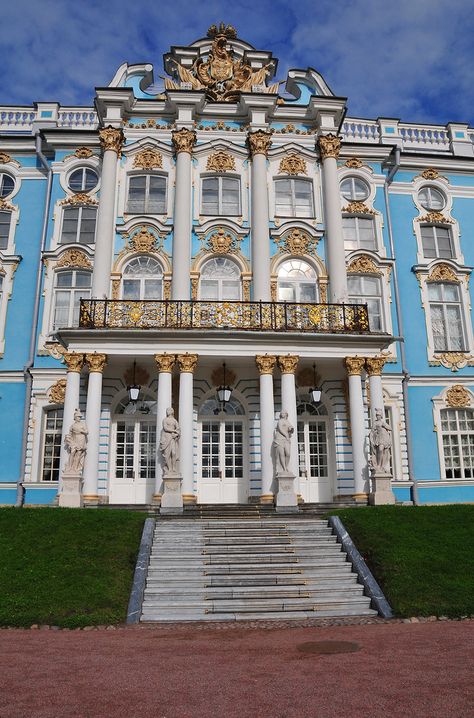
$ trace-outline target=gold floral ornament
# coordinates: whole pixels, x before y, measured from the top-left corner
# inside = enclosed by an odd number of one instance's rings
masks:
[[[248,133],[248,144],[251,156],[258,154],[262,154],[268,157],[268,151],[272,142],[272,134],[263,130],[257,130]]]
[[[209,100],[217,102],[231,102],[237,101],[241,92],[252,92],[254,87],[258,86],[258,92],[269,94],[278,94],[279,82],[266,87],[266,78],[270,71],[270,66],[265,66],[258,70],[254,71],[251,66],[242,59],[235,60],[231,49],[227,47],[229,41],[237,38],[236,30],[232,26],[222,23],[218,26],[212,25],[209,29],[207,35],[214,40],[206,60],[199,56],[189,70],[175,60],[174,79],[165,78],[165,90],[172,90],[181,89],[181,83],[186,83],[194,90],[204,90]]]
[[[70,267],[86,269],[92,269],[92,263],[84,252],[76,249],[69,249],[61,255],[58,262],[57,262],[56,268]]]
[[[81,354],[72,352],[63,354],[65,363],[67,367],[67,371],[70,372],[80,373],[84,363],[84,356]]]
[[[299,360],[299,356],[295,355],[288,355],[284,356],[278,356],[278,365],[280,370],[282,374],[294,374],[296,370]]]
[[[275,239],[280,252],[301,256],[309,254],[315,256],[319,238],[312,237],[307,233],[297,228],[295,228],[281,237]]]
[[[447,217],[442,213],[438,211],[433,211],[417,218],[416,221],[419,222],[423,222],[437,224],[454,224],[453,220]]]
[[[99,130],[99,135],[102,151],[113,150],[120,158],[121,152],[125,139],[122,129],[118,128],[114,128],[110,126]]]
[[[82,193],[77,193],[71,196],[66,198],[59,203],[62,205],[70,205],[74,206],[79,205],[89,205],[94,206],[99,205],[97,201],[86,193],[80,192]]]
[[[307,174],[307,170],[306,161],[296,153],[291,153],[282,159],[279,166],[279,173],[285,173],[289,175]]]
[[[196,133],[192,130],[186,128],[182,128],[172,132],[172,139],[175,150],[177,154],[181,152],[192,154],[194,145],[196,142]]]
[[[66,389],[67,379],[60,379],[53,385],[49,388],[48,392],[48,396],[50,403],[55,404],[64,404]]]
[[[90,148],[83,146],[81,146],[76,149],[74,153],[74,156],[81,159],[87,159],[93,156],[93,152]]]
[[[329,135],[320,136],[318,141],[322,161],[328,158],[338,159],[339,155],[341,143],[341,139],[333,134],[327,134]]]
[[[159,372],[171,373],[176,360],[176,355],[160,354],[155,354],[154,357],[156,364],[158,368]]]
[[[450,388],[447,392],[446,397],[446,401],[447,405],[453,408],[461,408],[470,406],[472,401],[472,395],[463,385],[457,384]]]
[[[235,237],[231,234],[226,232],[223,227],[219,227],[216,232],[209,237],[206,241],[206,249],[211,252],[220,254],[233,253],[237,252],[239,250],[239,246],[241,239]]]
[[[9,202],[3,198],[0,197],[0,210],[10,210],[10,211],[14,209],[14,206]]]
[[[11,156],[6,153],[2,152],[0,152],[0,163],[2,164],[6,164],[11,162],[12,160]]]
[[[145,226],[141,226],[136,233],[129,238],[129,250],[137,252],[150,252],[157,251],[162,247],[162,242]]]
[[[342,208],[342,212],[351,214],[355,214],[370,215],[375,216],[376,212],[368,207],[364,202],[358,201],[351,201],[346,206]]]
[[[363,163],[359,158],[355,157],[350,157],[352,158],[347,159],[345,163],[344,163],[346,167],[353,169],[359,169],[363,167]]]
[[[381,376],[383,368],[388,358],[381,356],[375,357],[367,358],[365,362],[366,371],[369,376]]]
[[[436,179],[440,176],[438,171],[432,167],[425,169],[421,174],[421,176],[425,179],[432,180]]]
[[[349,376],[356,375],[360,375],[365,365],[365,358],[356,356],[354,357],[345,357],[345,363],[346,369]]]
[[[460,283],[460,280],[453,270],[450,266],[444,263],[440,263],[435,266],[432,270],[427,278],[426,282],[449,282]]]
[[[214,171],[218,173],[223,173],[229,170],[234,171],[236,170],[235,162],[235,158],[228,153],[224,151],[219,151],[212,154],[208,157],[206,169],[209,171]]]
[[[161,153],[153,149],[145,149],[135,155],[134,159],[133,168],[138,168],[146,170],[151,170],[156,168],[161,169],[162,167],[162,157]]]
[[[276,357],[271,355],[266,354],[264,355],[256,355],[255,359],[258,370],[260,374],[272,374],[276,363]]]
[[[57,342],[45,342],[45,348],[49,355],[55,359],[60,361],[64,361],[64,355],[68,352],[62,345]]]
[[[179,366],[180,372],[189,373],[193,373],[197,365],[198,359],[198,355],[186,353],[186,354],[177,355],[177,361]]]
[[[354,259],[349,265],[346,272],[350,273],[373,274],[382,275],[383,273],[376,265],[372,258],[366,255],[362,255]]]
[[[85,356],[90,372],[98,372],[102,373],[107,363],[107,355],[102,353],[90,353]]]
[[[474,357],[468,353],[462,352],[444,352],[440,354],[436,353],[435,359],[430,361],[430,365],[440,366],[441,365],[449,369],[453,372],[457,372],[458,371],[466,366],[474,366]]]

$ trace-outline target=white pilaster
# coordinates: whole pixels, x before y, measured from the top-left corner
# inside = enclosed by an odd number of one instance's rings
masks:
[[[193,374],[199,357],[195,354],[185,354],[177,356],[180,372],[179,397],[179,423],[181,432],[180,445],[180,460],[179,469],[182,476],[182,487],[183,503],[195,503],[196,497],[194,493],[193,477]]]
[[[100,421],[102,397],[102,374],[107,361],[107,354],[86,354],[86,362],[89,367],[89,376],[86,411],[86,424],[88,431],[88,441],[83,476],[83,498],[92,502],[98,501],[98,476]]]
[[[251,251],[253,274],[253,301],[271,301],[270,276],[270,249],[269,226],[269,206],[267,180],[267,153],[271,143],[271,134],[262,130],[248,133],[248,142],[252,159],[251,166]]]
[[[349,406],[352,440],[353,471],[354,479],[354,498],[359,499],[367,498],[368,490],[367,461],[365,453],[365,446],[366,436],[363,397],[362,392],[361,373],[364,367],[365,361],[362,357],[347,357],[345,363],[348,375],[349,393]]]
[[[329,303],[340,303],[347,302],[348,297],[347,284],[347,276],[344,246],[340,197],[340,189],[337,168],[337,159],[339,155],[340,139],[334,135],[329,135],[319,137],[319,144],[322,162],[322,183],[325,219],[326,252],[329,280]]]
[[[193,147],[196,141],[196,135],[194,131],[183,128],[173,132],[172,138],[176,153],[176,171],[174,209],[173,254],[172,282],[171,295],[173,300],[190,300],[190,271],[192,218],[191,207],[192,185],[191,171],[192,153]]]
[[[159,370],[158,380],[157,403],[157,416],[156,447],[157,451],[156,464],[156,469],[155,490],[153,498],[154,501],[160,501],[163,489],[163,470],[161,452],[159,447],[163,421],[166,416],[166,411],[172,404],[172,372],[175,361],[175,355],[159,354],[155,354],[155,361]]]
[[[61,449],[59,477],[60,484],[64,469],[68,459],[68,453],[65,446],[65,438],[69,431],[74,419],[74,411],[79,408],[80,398],[80,375],[83,364],[83,354],[67,353],[63,356],[67,367],[66,384],[63,413],[63,422],[61,440]]]
[[[300,357],[287,355],[288,356],[278,356],[278,364],[281,371],[281,410],[288,412],[288,419],[294,429],[291,439],[291,448],[289,466],[290,473],[294,474],[295,478],[294,488],[297,495],[299,495],[299,462],[297,432],[297,411],[296,396],[295,373],[298,363]]]
[[[273,436],[275,421],[273,381],[273,370],[276,363],[276,357],[267,355],[256,355],[256,362],[260,375],[260,440],[261,462],[261,494],[260,499],[261,503],[269,503],[273,502],[274,492],[273,488],[274,472],[272,453]]]
[[[97,220],[94,264],[92,280],[92,297],[101,299],[108,297],[110,282],[110,275],[114,248],[115,208],[115,202],[117,179],[117,164],[124,138],[122,130],[109,127],[99,131],[103,155],[100,196]]]

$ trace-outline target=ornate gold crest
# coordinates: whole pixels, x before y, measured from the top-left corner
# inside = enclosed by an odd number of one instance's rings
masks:
[[[226,172],[228,170],[236,170],[235,162],[235,158],[228,153],[224,151],[219,151],[212,154],[208,157],[206,169],[210,171],[214,171],[220,173]]]
[[[435,359],[431,360],[429,364],[437,366],[442,365],[455,373],[466,366],[474,366],[474,357],[468,353],[462,352],[443,352],[445,353],[435,355]]]
[[[92,263],[84,252],[76,249],[69,249],[61,255],[57,264],[57,268],[70,267],[88,269],[92,269]]]
[[[339,156],[341,142],[340,138],[333,134],[329,134],[324,136],[320,136],[318,141],[320,150],[321,158],[323,161],[327,158],[333,158],[337,159]]]
[[[347,159],[345,163],[344,163],[346,167],[353,169],[358,169],[362,167],[363,163],[359,158],[355,157],[350,157],[352,158]]]
[[[472,400],[472,396],[468,390],[462,385],[458,384],[459,385],[455,385],[448,390],[446,396],[446,402],[448,406],[455,408],[460,408],[470,406]]]
[[[306,161],[301,157],[295,153],[291,153],[282,159],[280,163],[279,169],[279,173],[285,173],[289,175],[307,174]]]
[[[444,281],[460,283],[460,280],[453,270],[450,266],[444,263],[440,263],[435,266],[427,278],[426,282],[442,282]]]
[[[60,379],[53,385],[49,388],[48,393],[48,397],[50,402],[54,404],[64,404],[66,388],[66,379]]]
[[[133,167],[142,169],[149,170],[157,168],[162,168],[162,157],[161,153],[156,150],[152,149],[145,149],[135,155]]]
[[[146,226],[141,226],[136,233],[129,238],[129,249],[136,252],[152,252],[160,248],[157,245],[158,239]],[[161,248],[161,241],[160,246]]]
[[[368,207],[364,202],[358,201],[350,201],[348,205],[342,208],[342,212],[352,214],[357,214],[374,215],[377,213]]]
[[[86,193],[80,192],[82,193],[77,193],[71,196],[66,198],[59,203],[62,205],[98,205],[97,201]]]
[[[318,238],[314,238],[304,231],[297,228],[296,227],[282,237],[275,239],[275,240],[279,247],[279,251],[301,256],[304,255],[315,255],[318,242]]]
[[[421,176],[425,179],[432,180],[436,179],[440,176],[438,171],[432,167],[425,169],[421,174]]]
[[[438,224],[454,224],[453,220],[449,218],[444,216],[441,212],[435,211],[426,213],[428,214],[421,216],[415,220],[419,222],[424,222]]]
[[[347,269],[347,273],[370,273],[375,274],[382,275],[382,271],[376,266],[374,262],[369,256],[364,255],[356,258],[350,263]]]
[[[81,159],[87,159],[93,156],[93,152],[90,148],[83,146],[81,146],[76,149],[74,153],[74,156]]]
[[[215,233],[206,240],[206,249],[214,253],[224,254],[237,252],[239,248],[240,239],[235,237],[229,233],[226,234],[224,227],[219,227]]]

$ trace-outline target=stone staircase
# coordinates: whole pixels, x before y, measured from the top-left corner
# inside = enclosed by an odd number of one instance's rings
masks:
[[[357,583],[357,577],[326,521],[311,517],[289,516],[221,517],[212,519],[169,519],[158,521],[155,530],[140,621],[206,621],[314,618],[336,616],[374,616],[378,613],[370,608],[370,598],[363,595],[363,586]]]

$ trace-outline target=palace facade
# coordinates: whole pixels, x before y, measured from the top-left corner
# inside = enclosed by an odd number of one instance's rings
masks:
[[[180,467],[184,503],[273,502],[275,493],[273,435],[277,413],[285,409],[294,428],[290,464],[301,502],[330,502],[343,498],[366,502],[371,489],[368,434],[378,409],[392,429],[391,490],[398,503],[474,502],[474,340],[471,315],[471,273],[474,262],[474,131],[464,124],[441,126],[404,123],[394,118],[360,119],[346,117],[346,99],[336,96],[316,70],[290,70],[285,85],[277,81],[277,59],[239,39],[233,27],[221,25],[188,47],[175,46],[164,56],[165,84],[155,82],[152,65],[121,65],[108,87],[97,87],[94,108],[61,107],[55,102],[0,109],[0,504],[55,504],[66,459],[64,440],[79,407],[89,431],[83,486],[85,504],[160,504],[163,467],[156,442],[168,407],[173,407],[181,428]]]

